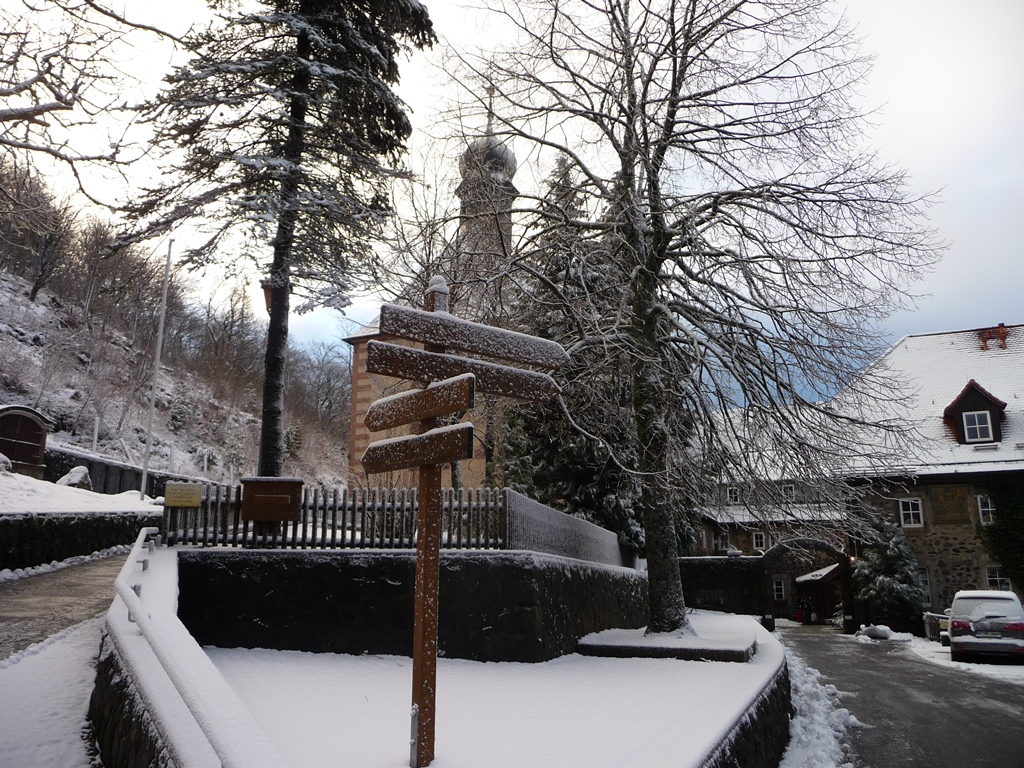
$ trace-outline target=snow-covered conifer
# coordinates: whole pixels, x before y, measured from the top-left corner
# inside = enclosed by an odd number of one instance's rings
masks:
[[[431,45],[434,36],[426,8],[414,0],[257,0],[241,3],[211,0],[211,8],[222,13],[214,24],[185,38],[191,59],[168,76],[166,89],[143,113],[154,124],[157,145],[167,153],[168,173],[131,210],[149,237],[187,221],[203,228],[208,239],[186,253],[187,262],[199,266],[252,258],[265,274],[271,300],[266,352],[259,473],[280,475],[283,456],[284,362],[292,291],[309,307],[323,295],[334,307],[343,304],[388,212],[388,180],[400,174],[395,164],[412,129],[401,101],[392,89],[399,79],[398,61],[405,47]]]

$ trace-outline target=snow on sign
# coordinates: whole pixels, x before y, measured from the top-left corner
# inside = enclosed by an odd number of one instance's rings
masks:
[[[362,456],[362,463],[365,471],[370,474],[435,464],[444,464],[459,460],[473,458],[473,425],[467,421],[455,425],[436,428],[422,434],[375,442],[368,447]]]
[[[564,349],[556,342],[460,319],[445,312],[429,312],[385,303],[380,309],[379,328],[381,333],[422,343],[439,345],[451,349],[480,354],[516,363],[546,368],[558,368],[568,362],[568,356]]]
[[[418,419],[444,416],[462,410],[468,410],[474,408],[475,378],[471,373],[455,377],[433,383],[425,389],[409,391],[377,400],[369,407],[365,419],[365,425],[371,431],[375,432],[406,424]]]
[[[364,424],[373,432],[418,422],[418,434],[375,441],[366,448],[361,461],[367,474],[418,467],[417,549],[414,612],[411,768],[429,765],[434,756],[439,560],[442,503],[441,488],[441,464],[473,457],[473,424],[466,422],[445,427],[439,423],[441,417],[473,408],[475,391],[535,401],[547,401],[558,397],[560,388],[548,374],[445,353],[451,349],[534,367],[553,369],[567,362],[569,357],[558,343],[458,319],[448,313],[448,287],[441,277],[431,278],[422,311],[388,304],[382,306],[379,324],[380,332],[425,345],[423,350],[375,341],[367,343],[367,372],[420,382],[425,388],[380,399],[369,407]]]
[[[556,398],[560,392],[559,386],[548,374],[514,368],[464,357],[428,351],[377,341],[368,341],[367,346],[367,372],[426,383],[471,372],[476,377],[476,388],[483,393],[534,401],[546,401]]]

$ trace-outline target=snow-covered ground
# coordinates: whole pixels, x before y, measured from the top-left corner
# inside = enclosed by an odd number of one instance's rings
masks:
[[[624,764],[588,745],[587,734],[565,732],[559,725],[558,713],[589,702],[601,714],[600,721],[585,724],[589,735],[600,734],[600,744],[616,743],[617,754],[641,758],[673,745],[653,740],[645,744],[615,725],[619,712],[641,708],[660,713],[661,722],[680,716],[671,703],[701,697],[697,679],[677,679],[682,668],[724,669],[731,665],[657,660],[607,660],[569,656],[547,665],[487,664],[442,659],[439,669],[439,716],[436,768],[464,764],[479,765],[481,756],[490,765],[501,765],[518,725],[528,726],[540,757],[534,766],[576,765],[597,766]],[[302,721],[301,732],[314,735],[312,744],[295,744],[299,755],[323,740],[354,754],[365,754],[368,742],[381,742],[388,732],[402,733],[408,729],[409,659],[394,657],[353,657],[273,651],[208,650],[258,719],[288,737],[288,729]],[[83,735],[102,623],[99,617],[83,623],[0,662],[0,768],[92,768]],[[841,742],[849,715],[837,705],[836,695],[818,681],[818,674],[789,653],[796,717],[791,724],[791,744],[781,768],[832,768],[843,765]],[[601,693],[619,678],[632,697],[616,701]],[[613,680],[588,673],[588,664],[616,665]],[[509,695],[482,708],[482,691],[498,687]],[[393,759],[379,763],[380,767],[406,765],[400,744]],[[250,690],[259,687],[285,697],[274,701]],[[690,714],[693,730],[700,729],[702,718]],[[459,755],[475,754],[477,761],[462,763]],[[382,721],[366,721],[377,712]]]
[[[15,473],[0,471],[0,514],[129,513],[146,515],[155,513],[153,499],[140,500],[140,494],[136,491],[110,495],[42,481]]]
[[[95,666],[103,620],[100,616],[63,631],[0,662],[0,768],[91,768],[88,744],[82,735],[87,726],[88,704],[95,677]]]
[[[950,657],[949,647],[943,647],[938,643],[925,640],[914,636],[907,644],[909,651],[930,662],[944,666],[953,667],[983,676],[995,678],[1005,681],[1024,685],[1024,665],[1009,662],[999,663],[975,663],[953,662]]]
[[[599,658],[572,654],[544,663],[488,663],[442,658],[438,662],[437,691],[436,768],[512,768],[523,766],[668,768],[699,765],[731,728],[781,662],[782,648],[761,629],[758,654],[748,663],[678,661],[673,659]],[[320,766],[331,760],[335,766],[398,768],[408,762],[412,661],[403,657],[304,653],[288,651],[210,648],[207,654],[292,766]],[[698,638],[705,628],[723,635],[729,623],[758,628],[751,618],[699,612],[692,617]]]
[[[701,664],[663,660],[591,660],[573,655],[550,665],[492,664],[440,660],[437,768],[459,766],[462,753],[484,754],[489,765],[501,765],[516,724],[530,726],[530,737],[551,759],[530,763],[537,766],[630,764],[612,760],[611,755],[585,746],[584,734],[566,734],[553,715],[589,702],[602,714],[602,719],[585,725],[593,733],[606,727],[620,754],[637,756],[655,748],[614,726],[616,712],[640,707],[672,709],[672,703],[699,681],[677,680],[673,670]],[[302,742],[289,731],[301,722],[301,732],[314,734],[310,744],[296,743],[297,753],[315,749],[320,739],[364,755],[370,743],[408,728],[409,659],[393,657],[353,657],[286,652],[209,649],[209,653],[259,721],[286,741]],[[0,768],[95,768],[82,737],[103,618],[94,618],[0,662]],[[791,725],[791,743],[780,768],[836,768],[849,765],[843,745],[846,730],[857,725],[832,686],[821,682],[819,673],[787,649],[795,712]],[[1024,684],[1024,666],[952,663],[947,649],[919,638],[904,642],[908,652],[937,663]],[[602,681],[587,673],[588,663],[625,662],[615,675],[624,677],[632,695],[627,701],[602,698]],[[483,707],[480,690],[499,687],[508,695]],[[404,765],[399,744],[393,759],[379,763],[380,767]],[[276,692],[281,698],[272,700],[258,690]],[[565,761],[566,752],[586,759]],[[730,665],[712,663],[704,668],[722,668]]]

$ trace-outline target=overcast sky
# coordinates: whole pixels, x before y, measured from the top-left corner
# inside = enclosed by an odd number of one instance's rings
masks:
[[[934,272],[915,288],[924,295],[917,311],[898,314],[887,325],[894,341],[905,334],[990,326],[999,323],[1024,323],[1024,303],[1021,299],[1024,271],[1018,224],[1024,217],[1024,145],[1020,137],[1024,123],[1024,46],[1018,41],[1024,27],[1024,0],[849,0],[846,12],[862,34],[864,51],[877,57],[864,91],[865,104],[880,107],[870,139],[884,158],[908,169],[915,193],[938,192],[938,202],[930,211],[931,224],[950,248]],[[486,31],[467,24],[468,15],[455,0],[426,0],[439,34],[462,43],[486,40]],[[419,57],[403,64],[403,95],[415,111],[413,118],[417,128],[429,128],[433,95],[426,86],[430,71]],[[172,18],[177,31],[201,12],[202,0],[180,0],[172,4],[148,0],[123,0],[124,6],[160,23]],[[292,320],[293,333],[299,339],[334,339],[352,323],[341,326],[326,312]],[[355,321],[367,321],[376,308],[360,303],[353,313]],[[150,60],[155,71],[166,66],[166,53]],[[522,171],[516,181],[529,184]],[[449,158],[454,169],[458,157]]]
[[[864,36],[864,48],[878,57],[866,92],[867,98],[884,106],[872,138],[884,156],[909,170],[915,191],[939,190],[939,202],[930,212],[931,223],[949,247],[941,264],[918,288],[931,296],[921,300],[918,311],[895,316],[888,325],[893,336],[1024,322],[1024,248],[1019,229],[1024,213],[1024,143],[1020,140],[1024,118],[1024,46],[1019,42],[1024,25],[1024,1],[1010,0],[852,0],[847,11]]]
[[[936,192],[937,203],[929,210],[931,224],[949,248],[935,271],[913,289],[923,296],[916,311],[898,313],[886,325],[894,342],[903,335],[1024,322],[1024,245],[1017,229],[1024,219],[1024,48],[1018,39],[1024,30],[1024,0],[855,0],[847,4],[847,13],[863,37],[863,50],[877,58],[863,93],[866,106],[879,107],[869,139],[885,159],[907,169],[914,193]],[[415,109],[414,121],[421,125],[430,122],[430,98],[423,95],[426,72],[418,63],[404,65],[404,96]],[[450,37],[465,17],[454,2],[433,0],[427,3],[440,35]],[[373,308],[357,307],[355,315],[364,321]]]

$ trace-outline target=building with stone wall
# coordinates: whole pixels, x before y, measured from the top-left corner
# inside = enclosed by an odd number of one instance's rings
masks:
[[[1002,567],[985,548],[981,531],[998,516],[988,490],[994,480],[1008,474],[1024,476],[1024,325],[998,327],[905,336],[874,364],[884,369],[906,397],[878,401],[870,417],[879,421],[894,418],[909,419],[917,428],[914,442],[871,466],[850,466],[849,481],[867,490],[867,507],[899,524],[918,560],[929,606],[938,611],[949,606],[956,591],[967,588],[1024,590],[1024,585],[1011,583]],[[777,542],[808,534],[829,540],[829,528],[834,528],[834,544],[856,556],[859,543],[844,541],[846,526],[840,524],[842,512],[814,500],[812,488],[803,487],[798,479],[780,480],[779,496],[792,501],[784,509],[765,511],[745,505],[741,488],[723,486],[718,504],[705,510],[697,549],[703,554],[724,554],[733,549],[747,555],[765,551]],[[780,572],[780,579],[795,581],[796,574]]]

